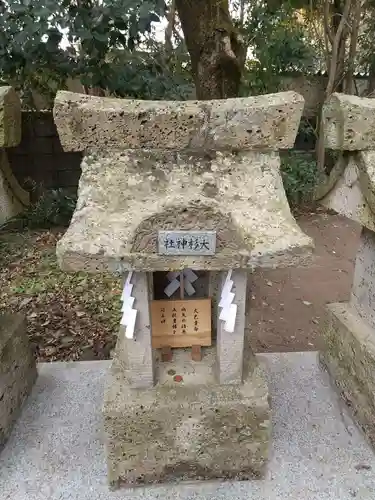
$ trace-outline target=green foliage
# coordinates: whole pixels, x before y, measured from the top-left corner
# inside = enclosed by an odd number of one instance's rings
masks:
[[[249,47],[252,47],[255,60],[251,60],[246,66],[242,91],[244,95],[254,95],[279,91],[282,73],[291,72],[303,72],[311,69],[314,63],[314,52],[309,43],[302,25],[297,20],[294,8],[289,2],[285,2],[278,8],[270,10],[263,2],[254,2],[249,14],[249,20],[244,27],[244,35]]]
[[[289,202],[292,207],[312,200],[314,188],[317,181],[317,172],[316,161],[313,154],[291,151],[281,157],[281,172],[286,193]]]
[[[106,88],[115,96],[148,99],[169,99],[184,100],[191,94],[193,87],[189,66],[180,55],[175,53],[167,59],[162,46],[155,42],[150,45],[148,52],[122,52],[118,51],[113,54],[111,62],[111,70],[112,76],[107,82]]]
[[[71,195],[63,189],[55,189],[53,190],[47,190],[43,192],[38,200],[33,204],[22,214],[11,219],[4,224],[1,229],[17,228],[18,229],[49,229],[54,226],[68,226],[75,208],[76,202],[76,197]]]
[[[375,58],[374,43],[375,21],[375,0],[368,0],[366,7],[367,7],[364,11],[362,21],[362,28],[360,31],[358,38],[358,45],[359,49],[357,55],[357,62],[361,71],[368,73],[372,76],[375,74]]]
[[[165,0],[0,0],[0,82],[11,84],[23,92],[24,100],[32,105],[32,90],[37,90],[53,99],[56,90],[64,87],[67,77],[80,78],[83,86],[100,88],[119,96],[146,98],[153,97],[183,98],[188,91],[184,69],[176,58],[166,58],[162,46],[153,41],[151,36],[153,23],[160,21],[165,12]]]
[[[299,133],[303,133],[306,137],[310,136],[316,139],[317,137],[317,133],[316,128],[308,118],[306,118],[302,117],[299,127]]]
[[[303,150],[315,150],[317,142],[318,134],[316,127],[317,122],[316,118],[310,119],[302,117],[299,125],[298,130],[297,136],[295,142],[295,148]]]
[[[48,6],[43,6],[44,2],[38,1],[32,3],[28,0],[0,0],[0,82],[11,84],[18,88],[22,88],[28,97],[31,92],[32,86],[39,86],[47,90],[46,82],[51,81],[53,85],[60,85],[66,74],[64,67],[66,63],[66,58],[59,46],[62,34],[56,33],[53,20],[49,21],[51,10]]]
[[[56,91],[65,87],[68,77],[79,78],[85,87],[102,89],[115,96],[148,99],[186,99],[191,93],[193,85],[185,44],[181,42],[171,55],[166,53],[164,44],[155,41],[153,27],[163,19],[166,13],[165,0],[0,0],[0,82],[11,84],[23,92],[24,103],[33,106],[33,89],[48,97],[51,106]],[[246,44],[250,47],[256,60],[248,63],[245,72],[242,93],[246,95],[277,91],[280,83],[280,72],[303,71],[313,63],[314,55],[301,23],[295,18],[295,8],[300,6],[301,0],[291,0],[287,2],[254,0],[243,4],[246,21],[242,29]]]

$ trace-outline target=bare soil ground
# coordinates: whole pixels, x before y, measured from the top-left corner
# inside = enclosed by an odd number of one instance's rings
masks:
[[[254,349],[258,352],[277,352],[315,350],[319,348],[319,334],[325,318],[325,303],[348,301],[352,280],[356,253],[358,248],[360,232],[360,226],[352,221],[338,215],[332,215],[322,211],[318,213],[309,213],[298,216],[297,220],[303,231],[315,240],[314,264],[306,268],[293,268],[268,271],[259,271],[254,274],[254,281],[250,316],[253,326]]]
[[[0,312],[23,312],[28,317],[28,331],[39,361],[107,359],[115,344],[120,315],[120,280],[109,276],[90,276],[83,274],[68,275],[59,270],[55,256],[56,241],[61,235],[60,231],[44,232],[6,233],[0,234]],[[347,300],[349,293],[360,228],[355,224],[342,217],[321,212],[312,212],[297,216],[299,224],[305,232],[314,238],[316,247],[314,263],[310,267],[269,271],[259,271],[254,274],[250,316],[253,327],[253,348],[259,352],[313,350],[319,348],[319,332],[325,316],[324,307],[326,303]]]

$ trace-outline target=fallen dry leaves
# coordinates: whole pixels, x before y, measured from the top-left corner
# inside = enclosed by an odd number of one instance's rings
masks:
[[[60,270],[56,261],[55,250],[56,243],[61,236],[59,231],[42,231],[38,232],[10,233],[0,233],[0,312],[20,312],[26,315],[28,323],[28,334],[39,361],[108,359],[115,344],[120,317],[120,302],[121,286],[120,279],[113,276],[91,275],[80,273],[69,274]]]

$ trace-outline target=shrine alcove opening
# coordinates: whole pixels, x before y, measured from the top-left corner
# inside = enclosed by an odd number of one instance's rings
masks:
[[[191,349],[191,356],[194,361],[201,361],[203,353],[202,347],[212,346],[212,304],[210,294],[210,271],[193,271],[189,268],[179,272],[153,272],[153,299],[151,303],[151,314],[152,344],[154,349],[161,349],[161,361],[171,361],[173,354],[172,349]]]

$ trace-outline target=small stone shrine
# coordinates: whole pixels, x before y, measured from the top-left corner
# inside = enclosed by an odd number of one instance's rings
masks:
[[[240,99],[175,102],[121,100],[58,92],[53,113],[64,150],[84,152],[77,206],[69,228],[58,244],[57,253],[61,267],[67,271],[112,272],[124,275],[121,325],[105,396],[103,411],[109,481],[112,487],[196,479],[245,479],[262,477],[267,460],[270,436],[270,413],[268,388],[261,369],[249,346],[246,322],[248,275],[257,267],[273,268],[305,263],[311,253],[312,243],[300,230],[290,212],[282,183],[278,150],[293,147],[303,107],[303,98],[294,92]]]
[[[356,259],[353,283],[349,302],[328,304],[328,319],[323,331],[324,345],[321,360],[352,411],[356,420],[365,432],[371,443],[375,446],[375,100],[342,94],[334,94],[324,106],[325,147],[341,152],[340,156],[323,193],[322,204],[363,225]]]

